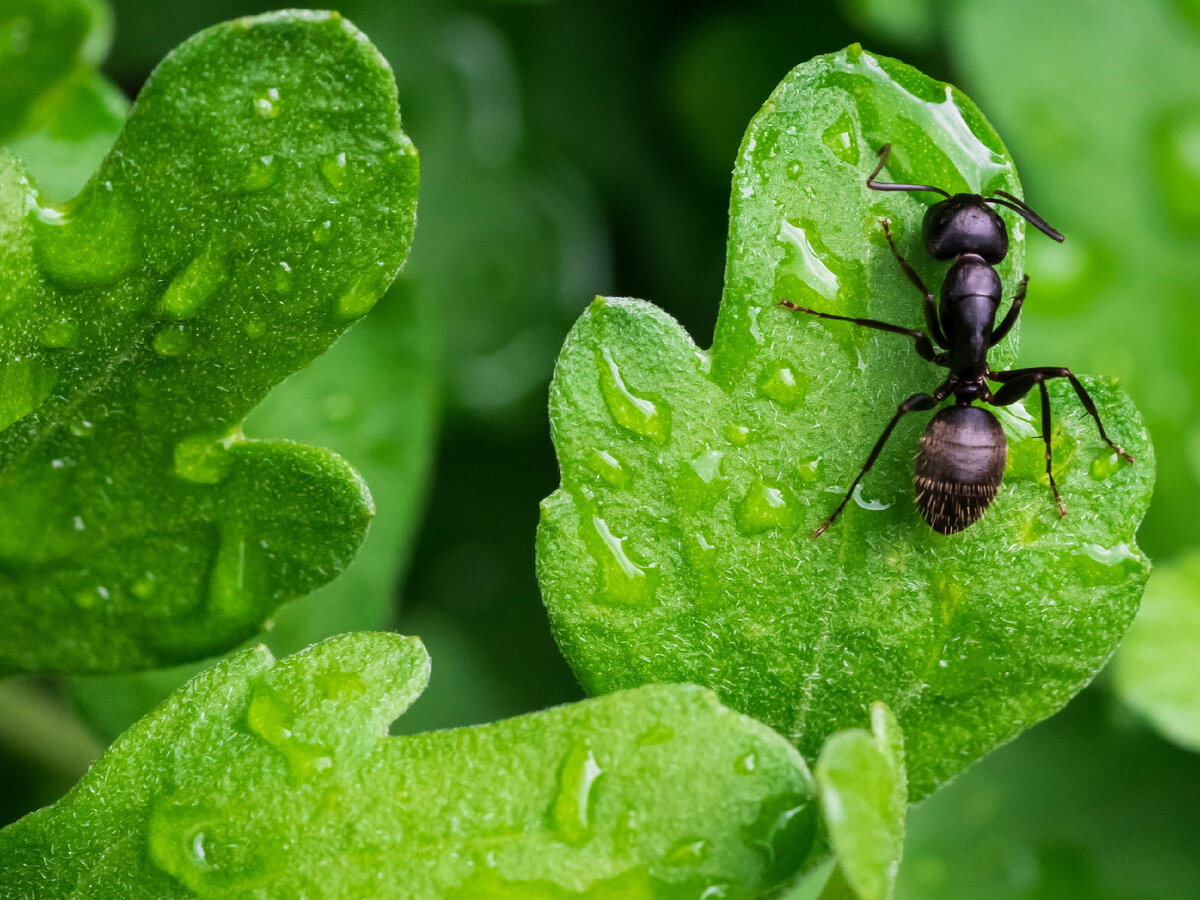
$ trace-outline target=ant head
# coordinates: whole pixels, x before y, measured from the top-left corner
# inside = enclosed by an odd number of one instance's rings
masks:
[[[926,248],[932,257],[940,261],[952,259],[967,253],[978,255],[991,265],[996,265],[1004,259],[1008,250],[1008,233],[1004,222],[979,194],[958,193],[933,205],[926,211],[923,221],[923,231]]]

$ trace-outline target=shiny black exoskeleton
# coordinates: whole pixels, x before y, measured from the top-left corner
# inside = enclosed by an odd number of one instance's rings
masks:
[[[814,532],[814,537],[824,533],[843,510],[857,486],[875,462],[897,422],[909,412],[932,409],[952,395],[955,404],[936,413],[921,438],[914,478],[917,505],[929,526],[943,535],[959,532],[978,520],[999,490],[1007,455],[1007,445],[1000,424],[992,413],[971,403],[1005,406],[1024,398],[1036,385],[1042,394],[1041,425],[1048,479],[1061,515],[1067,514],[1052,473],[1050,404],[1045,382],[1053,378],[1067,378],[1107,444],[1130,464],[1135,460],[1108,438],[1092,400],[1079,380],[1067,368],[1047,367],[992,371],[986,355],[1014,326],[1025,298],[1028,275],[1022,278],[1007,314],[997,327],[995,321],[1002,298],[1002,283],[994,267],[1007,256],[1009,237],[1004,221],[989,204],[1009,207],[1051,238],[1061,243],[1063,236],[1014,195],[998,190],[992,197],[963,193],[953,195],[935,186],[881,182],[875,180],[886,164],[891,144],[879,149],[879,163],[867,178],[868,188],[884,191],[932,191],[946,198],[929,207],[923,219],[924,246],[937,261],[953,260],[940,289],[940,303],[896,248],[887,220],[881,221],[890,249],[907,277],[923,294],[927,333],[878,321],[817,312],[782,299],[781,304],[796,311],[912,337],[918,355],[949,370],[949,376],[930,394],[916,393],[901,403],[837,508]],[[1001,383],[994,394],[987,381]]]

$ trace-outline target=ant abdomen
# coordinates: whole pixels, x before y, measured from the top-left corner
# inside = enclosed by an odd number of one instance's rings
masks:
[[[997,418],[981,406],[955,405],[944,409],[934,416],[920,439],[914,479],[917,504],[924,518],[933,530],[942,534],[952,534],[964,530],[980,518],[999,490],[1007,457],[1007,442]]]

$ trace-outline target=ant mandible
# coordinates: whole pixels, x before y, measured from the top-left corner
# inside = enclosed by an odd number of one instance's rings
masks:
[[[1109,448],[1131,464],[1135,460],[1107,436],[1093,401],[1075,375],[1065,367],[1044,367],[994,371],[988,366],[987,351],[1005,337],[1016,321],[1026,294],[1028,275],[1022,278],[1007,314],[997,328],[995,321],[1002,295],[1002,283],[994,267],[1008,254],[1008,234],[1004,221],[987,203],[1008,207],[1059,243],[1064,238],[1020,199],[1000,189],[991,197],[968,193],[953,194],[932,185],[887,183],[874,180],[886,164],[892,147],[887,143],[878,151],[879,163],[867,178],[868,188],[881,191],[931,191],[946,197],[926,210],[922,225],[925,247],[936,261],[954,260],[941,286],[939,306],[917,273],[898,252],[887,219],[881,221],[888,244],[905,275],[923,294],[927,333],[871,319],[847,317],[812,310],[783,299],[781,304],[795,311],[911,337],[919,356],[951,371],[932,394],[917,393],[902,401],[839,505],[813,533],[815,538],[826,531],[845,507],[862,478],[871,469],[900,418],[911,412],[930,410],[952,395],[955,403],[937,412],[921,437],[914,478],[917,504],[925,521],[939,534],[959,533],[979,519],[998,492],[1007,458],[1007,442],[997,418],[988,410],[970,405],[977,401],[993,406],[1006,406],[1021,400],[1037,385],[1041,395],[1041,430],[1045,446],[1046,472],[1061,516],[1067,513],[1052,472],[1050,408],[1046,380],[1066,377]],[[998,382],[1002,386],[993,393],[986,382]]]

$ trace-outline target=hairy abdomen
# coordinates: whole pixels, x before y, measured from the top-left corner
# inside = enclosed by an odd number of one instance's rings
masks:
[[[942,410],[932,419],[921,438],[915,473],[916,502],[926,522],[940,534],[951,534],[961,531],[977,521],[997,494],[1003,475],[1007,453],[1006,440],[998,421],[990,412],[975,406],[952,406]]]

